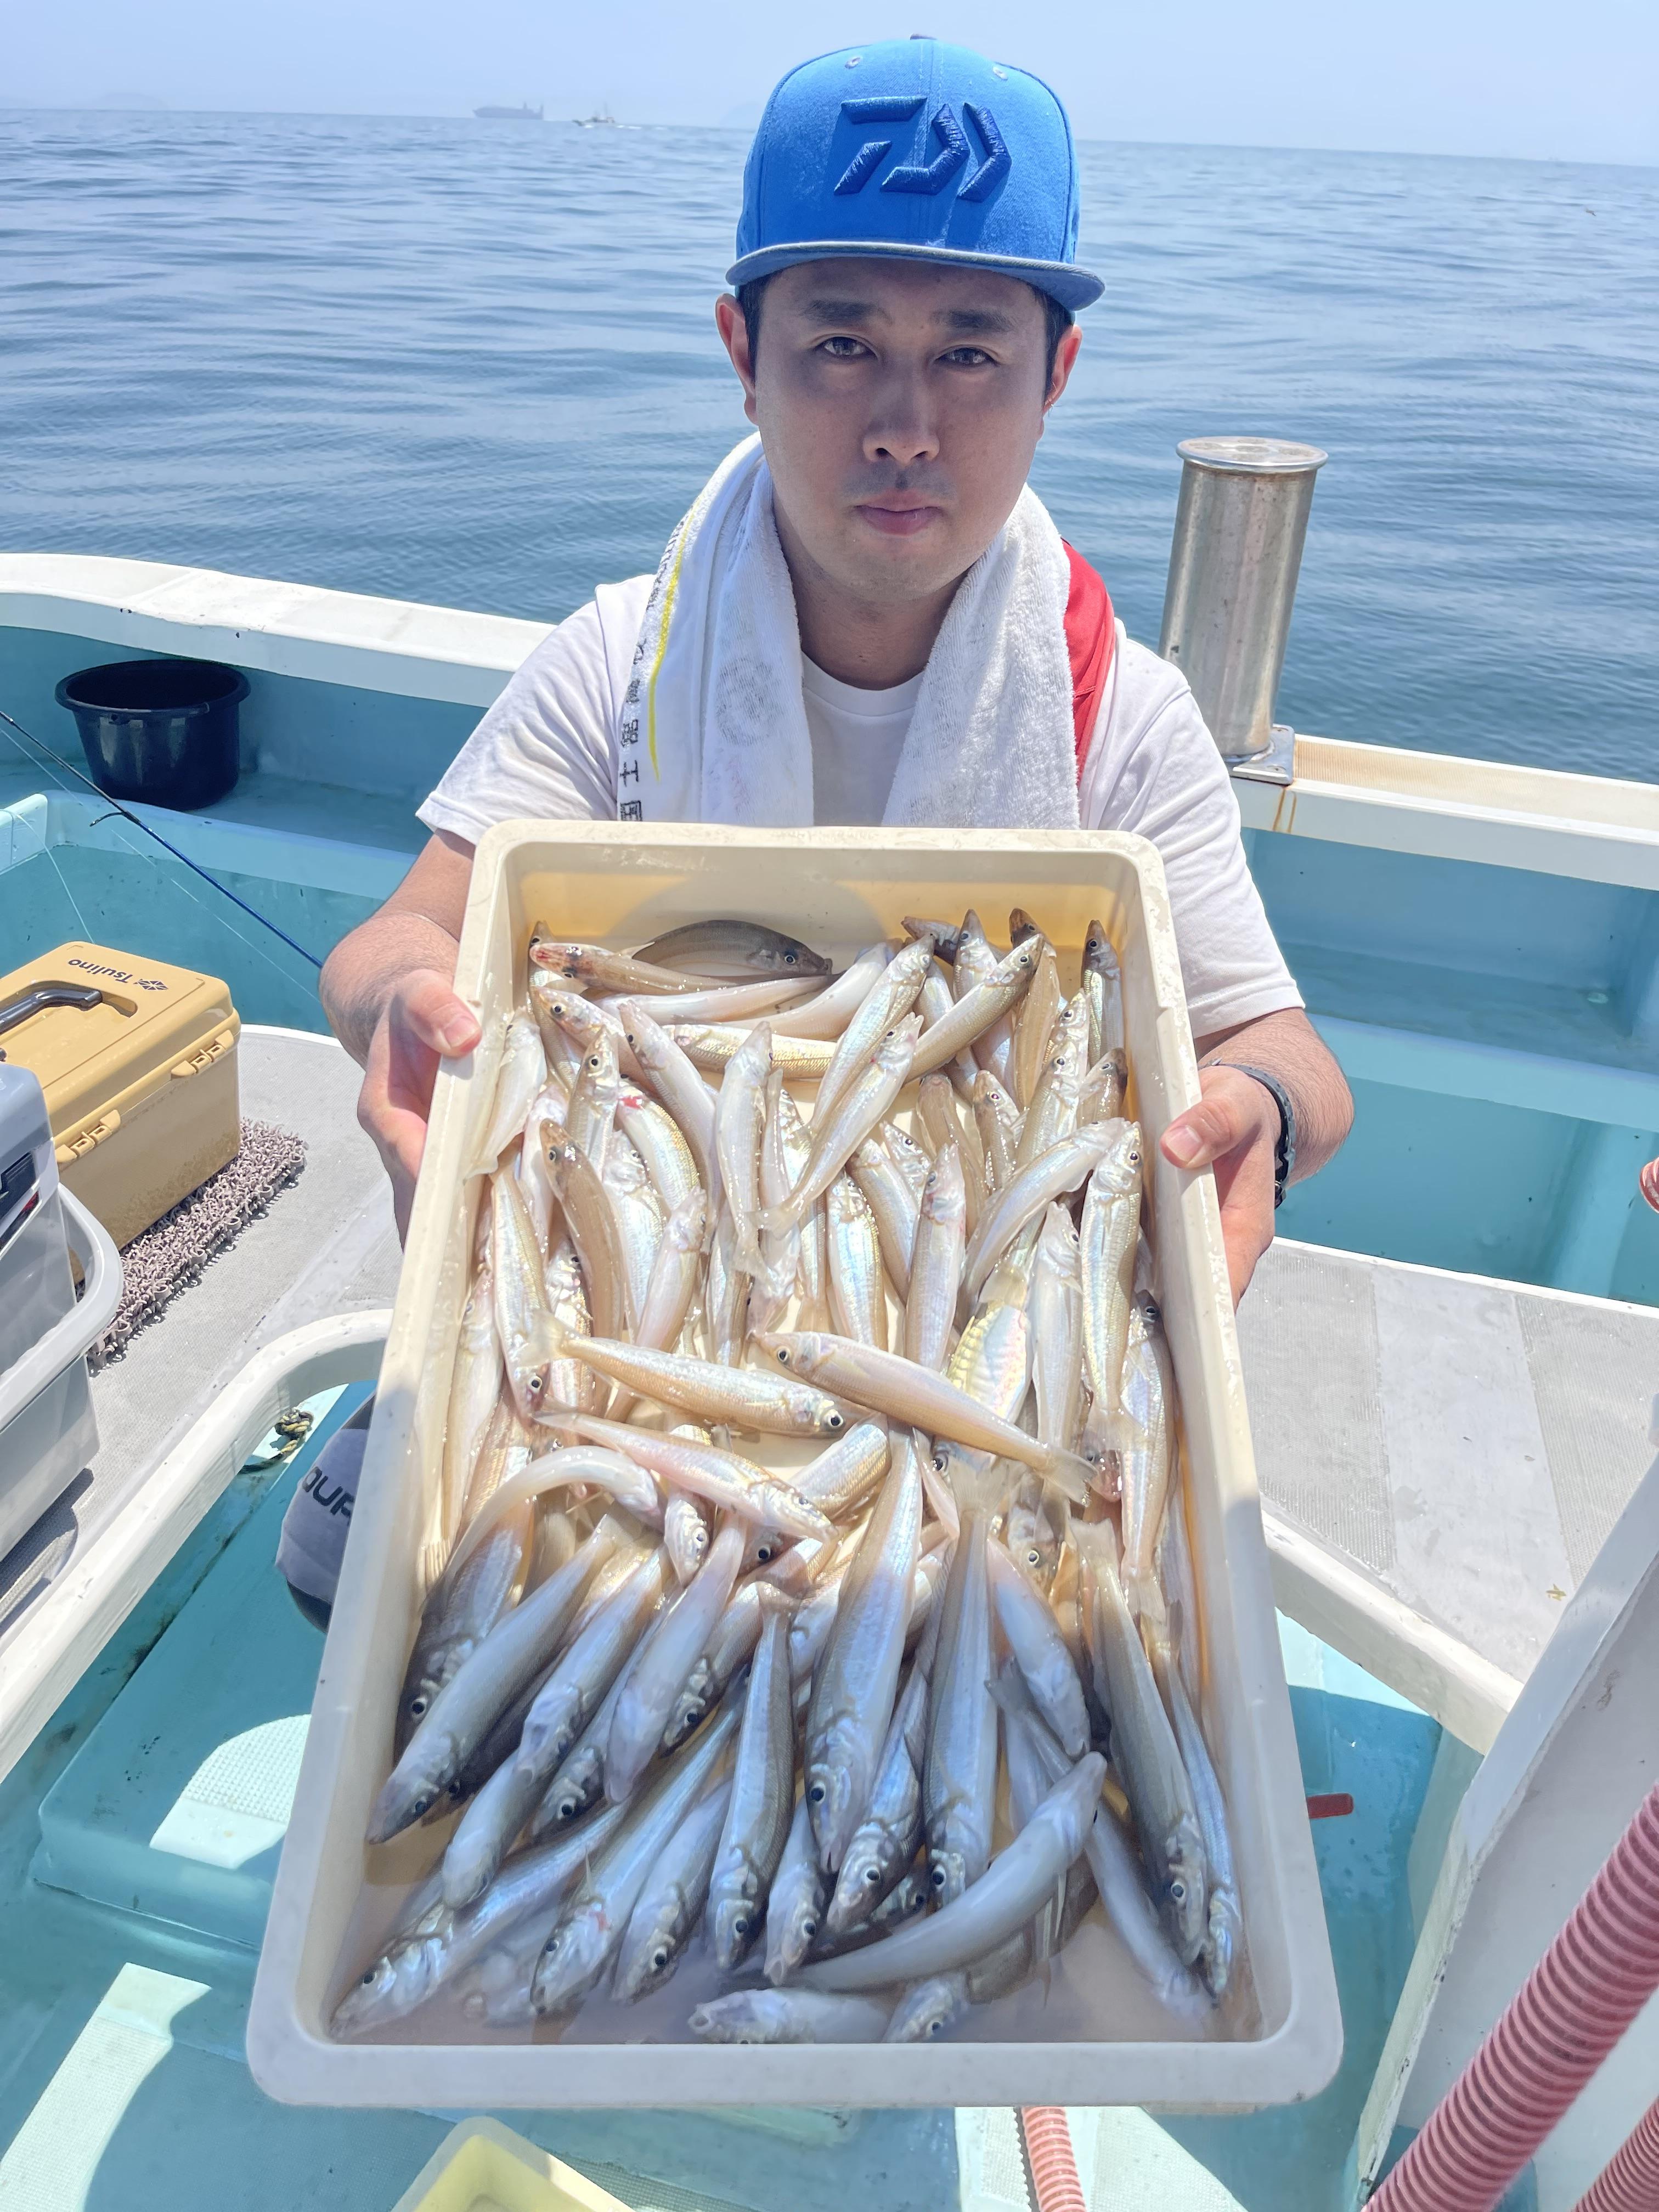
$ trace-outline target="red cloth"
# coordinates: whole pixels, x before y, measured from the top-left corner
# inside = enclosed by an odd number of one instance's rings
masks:
[[[1115,650],[1115,631],[1112,605],[1103,581],[1090,564],[1067,543],[1065,547],[1070,566],[1070,586],[1064,623],[1072,675],[1077,769],[1080,778]]]

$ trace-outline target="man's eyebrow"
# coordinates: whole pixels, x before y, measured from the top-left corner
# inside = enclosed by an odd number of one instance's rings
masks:
[[[890,319],[885,312],[871,302],[854,298],[823,296],[808,299],[801,303],[797,312],[808,320],[843,323],[864,323],[878,319]]]
[[[933,319],[956,334],[1005,335],[1012,333],[1017,326],[1013,319],[995,309],[955,308],[939,310]]]

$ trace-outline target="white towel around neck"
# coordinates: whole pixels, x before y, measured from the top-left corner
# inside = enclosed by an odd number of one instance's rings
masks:
[[[765,826],[807,826],[814,822],[811,747],[802,690],[800,642],[792,584],[774,520],[772,482],[757,434],[744,440],[720,465],[668,541],[642,622],[620,730],[618,807],[622,818]],[[887,826],[1077,828],[1079,821],[1070,668],[1064,625],[1071,573],[1063,542],[1042,504],[1026,486],[1005,526],[960,583],[928,661],[883,817]]]

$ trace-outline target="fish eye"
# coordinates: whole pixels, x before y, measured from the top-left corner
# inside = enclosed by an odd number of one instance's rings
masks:
[[[411,1716],[417,1718],[424,1716],[428,1709],[428,1701],[424,1694],[418,1693],[410,1700],[408,1710]]]
[[[372,1986],[375,1979],[375,1970],[371,1967],[368,1971],[365,1972],[361,1978],[361,1986]]]
[[[763,1544],[757,1547],[757,1558],[758,1562],[763,1564],[769,1563],[774,1556],[773,1547]],[[702,1549],[702,1546],[698,1546],[697,1549]]]
[[[670,1954],[665,1948],[659,1947],[652,1954],[652,1965],[656,1971],[661,1972],[669,1963]]]
[[[880,1869],[872,1865],[866,1871],[864,1878],[866,1885],[873,1888],[879,1887],[882,1878]]]
[[[739,1936],[746,1936],[750,1931],[750,1923],[748,1914],[740,1914],[733,1920],[733,1931]]]
[[[793,966],[798,964],[799,959],[798,954],[793,951],[786,951],[782,956],[783,964],[787,966]]]
[[[932,1458],[931,1465],[933,1472],[943,1475],[946,1471],[948,1464],[947,1455],[941,1450],[935,1452]]]
[[[942,2033],[945,2024],[942,2019],[936,2017],[927,2023],[926,2033],[930,2037],[936,2037]]]
[[[790,1355],[787,1350],[781,1347],[777,1350],[776,1356],[781,1364],[787,1365]]]
[[[945,1884],[946,1877],[945,1870],[942,1865],[935,1865],[930,1871],[929,1880],[933,1887],[936,1889],[942,1889]]]
[[[422,1794],[413,1801],[412,1810],[416,1817],[422,1817],[429,1809],[434,1801],[431,1794]]]
[[[832,1412],[825,1417],[825,1426],[832,1431],[837,1431],[844,1426],[844,1417],[838,1412]]]
[[[818,1931],[818,1923],[816,1917],[808,1915],[800,1923],[802,1936],[809,1943],[815,1939]]]
[[[826,1793],[824,1786],[821,1782],[816,1782],[810,1785],[806,1793],[810,1802],[815,1805],[822,1804],[825,1802]]]
[[[556,1934],[549,1937],[544,1948],[545,1955],[552,1955],[557,1952],[559,1946],[559,1936]]]
[[[1169,1893],[1172,1901],[1178,1905],[1185,1903],[1187,1895],[1186,1885],[1178,1879],[1171,1881]]]
[[[1042,1555],[1038,1548],[1034,1546],[1028,1550],[1025,1561],[1030,1567],[1036,1568],[1042,1565]]]

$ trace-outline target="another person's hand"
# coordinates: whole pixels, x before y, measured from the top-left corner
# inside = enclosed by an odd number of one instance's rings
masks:
[[[1235,1068],[1207,1066],[1199,1069],[1202,1101],[1176,1117],[1164,1133],[1161,1148],[1167,1160],[1186,1170],[1213,1166],[1233,1300],[1236,1306],[1248,1286],[1256,1264],[1273,1239],[1275,1161],[1280,1117],[1275,1099],[1264,1085]]]
[[[426,1139],[433,1091],[440,1058],[461,1056],[477,1046],[482,1034],[475,1014],[454,992],[450,977],[431,968],[415,968],[400,977],[386,1001],[373,1034],[356,1109],[360,1124],[375,1142],[392,1185],[395,1215],[400,1240],[406,1235],[410,1205]]]

